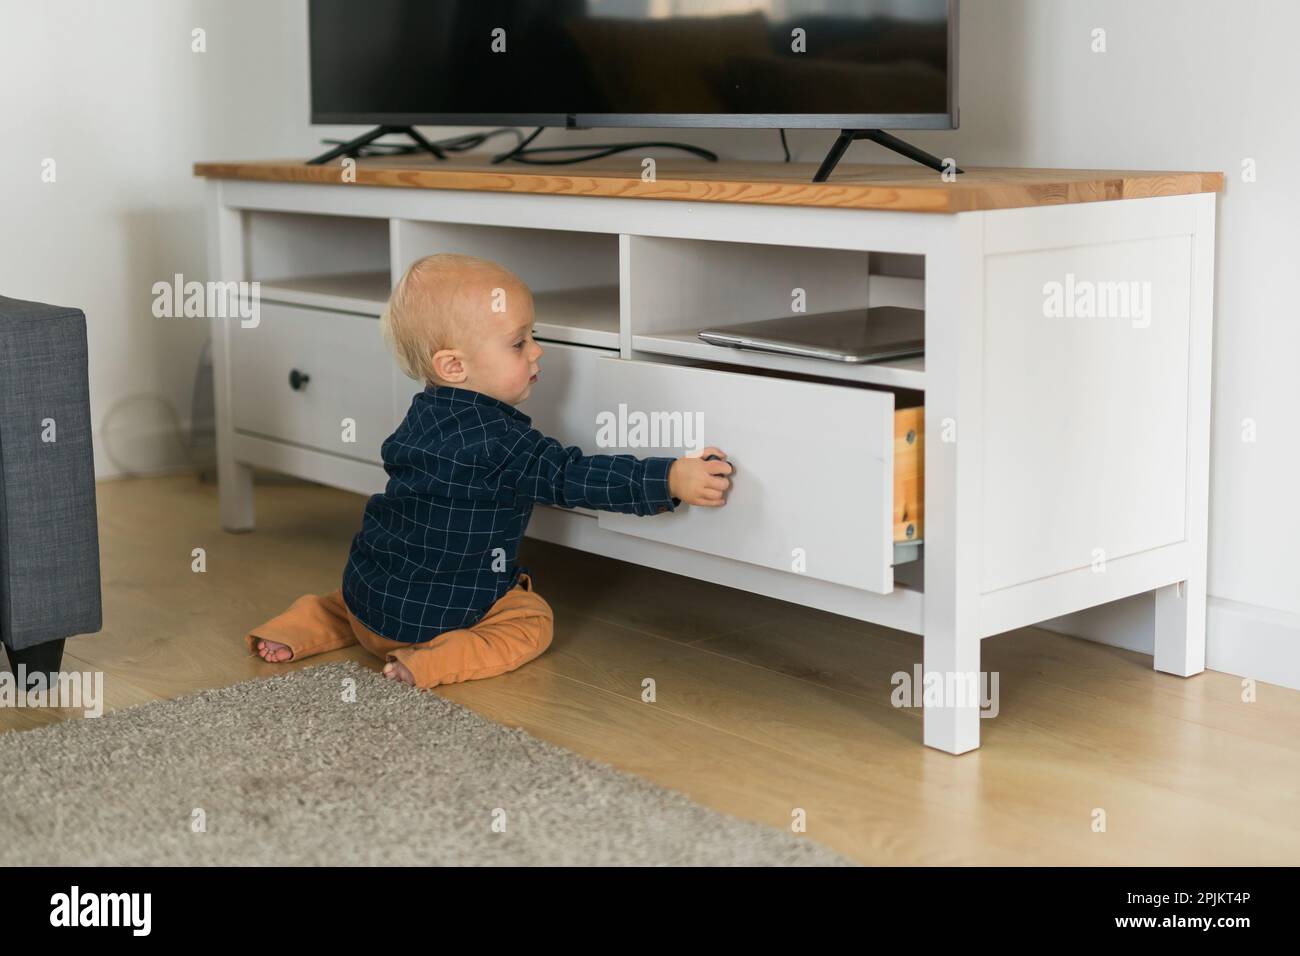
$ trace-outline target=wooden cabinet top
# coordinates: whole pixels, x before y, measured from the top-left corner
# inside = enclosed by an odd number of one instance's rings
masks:
[[[440,161],[427,156],[366,158],[356,163],[356,184],[397,188],[470,190],[523,193],[945,213],[1218,192],[1223,188],[1222,172],[1136,171],[969,167],[951,183],[921,165],[882,165],[840,164],[828,183],[812,184],[816,163],[656,159],[656,181],[642,181],[641,157],[614,157],[567,166],[497,165],[461,157]],[[342,184],[340,164],[312,166],[300,160],[196,162],[193,173],[206,178],[294,183]]]

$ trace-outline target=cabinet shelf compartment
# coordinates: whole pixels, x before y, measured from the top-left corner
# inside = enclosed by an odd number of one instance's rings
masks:
[[[304,276],[260,280],[261,298],[267,301],[377,317],[382,314],[390,294],[390,276],[387,270]]]
[[[380,218],[259,211],[243,212],[247,241],[247,279],[262,283],[264,297],[269,287],[289,297],[282,300],[299,304],[334,308],[338,303],[309,299],[314,295],[360,300],[344,311],[354,311],[363,306],[368,314],[378,314],[371,303],[378,294],[386,302],[388,291],[385,281],[376,281],[374,276],[390,272],[389,220]]]
[[[561,289],[534,293],[535,337],[544,342],[555,342],[617,350],[619,343],[619,288],[615,285],[573,289]]]
[[[859,251],[641,236],[629,236],[627,252],[627,300],[632,358],[649,358],[656,355],[735,366],[737,371],[750,369],[810,375],[847,382],[921,391],[925,386],[925,354],[859,364],[721,346],[699,339],[701,329],[743,322],[889,306],[924,309],[924,257]]]
[[[412,262],[432,254],[451,253],[491,260],[516,274],[529,288],[533,296],[536,337],[543,340],[608,349],[619,348],[619,235],[612,234],[394,219],[393,280],[397,280]]]

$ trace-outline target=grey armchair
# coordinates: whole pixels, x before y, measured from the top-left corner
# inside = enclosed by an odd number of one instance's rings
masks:
[[[24,663],[29,673],[55,671],[60,666],[65,638],[101,630],[102,616],[95,488],[89,404],[86,317],[81,310],[0,297],[0,636],[15,672]]]

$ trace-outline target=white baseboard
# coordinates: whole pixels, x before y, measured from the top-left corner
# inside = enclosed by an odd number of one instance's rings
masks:
[[[1211,596],[1208,603],[1206,664],[1209,669],[1255,679],[1267,683],[1300,690],[1300,614],[1261,607]],[[1039,625],[1046,629],[1153,655],[1152,635],[1154,603],[1152,594],[1143,594],[1107,605],[1052,620]]]
[[[1207,665],[1213,669],[1295,689],[1300,689],[1300,614],[1255,606],[1225,599],[1211,598],[1208,611]]]

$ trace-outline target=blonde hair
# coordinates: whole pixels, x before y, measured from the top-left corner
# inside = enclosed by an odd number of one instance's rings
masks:
[[[492,261],[468,255],[440,253],[420,258],[411,264],[394,287],[380,320],[381,334],[403,373],[411,378],[431,383],[436,380],[432,367],[432,357],[440,350],[462,346],[474,327],[466,320],[481,316],[482,311],[466,300],[465,292],[478,292],[482,287],[475,279],[496,278],[498,287],[511,286],[527,292],[527,286],[509,270]]]

